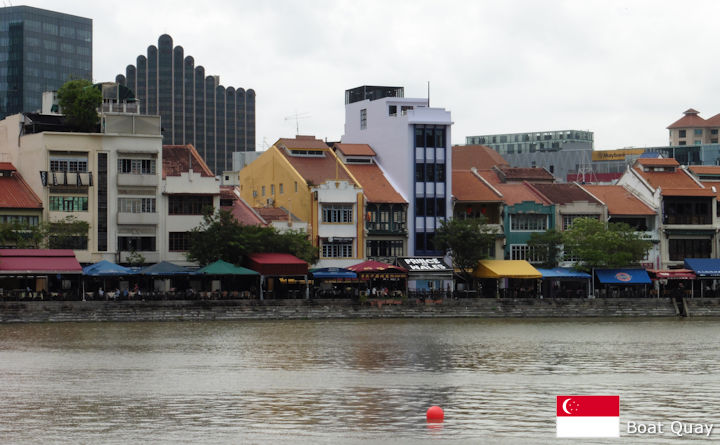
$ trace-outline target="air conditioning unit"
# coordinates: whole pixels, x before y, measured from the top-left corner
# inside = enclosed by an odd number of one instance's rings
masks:
[[[272,198],[267,198],[266,202],[268,206],[272,206],[274,203],[274,199]]]

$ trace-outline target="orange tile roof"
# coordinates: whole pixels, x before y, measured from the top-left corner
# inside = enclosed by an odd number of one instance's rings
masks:
[[[468,170],[472,167],[482,170],[490,169],[497,165],[502,165],[509,166],[506,160],[497,152],[491,148],[480,145],[466,145],[462,146],[452,146],[452,157],[453,169],[458,170]]]
[[[255,207],[254,209],[264,220],[268,222],[277,221],[288,221],[289,216],[289,212],[285,209],[280,207]],[[291,217],[295,221],[299,220],[295,217]]]
[[[653,188],[661,187],[663,190],[668,189],[703,189],[688,174],[681,170],[670,172],[645,172],[641,169],[636,167],[635,171],[639,173]]]
[[[369,203],[389,203],[406,204],[407,202],[394,188],[387,179],[379,167],[375,164],[348,164],[346,166],[353,176],[358,180]]]
[[[315,185],[319,185],[329,180],[333,180],[338,179],[353,182],[341,162],[330,149],[326,144],[317,140],[324,145],[322,156],[291,156],[286,150],[279,148],[278,150],[288,161],[293,167],[305,180],[310,182]],[[316,146],[298,146],[297,148],[319,149],[322,147]]]
[[[599,203],[596,199],[585,190],[576,184],[570,183],[536,183],[531,185],[550,201],[556,204],[566,204],[581,201],[586,201],[592,203]]]
[[[716,196],[716,193],[709,188],[705,189],[700,188],[696,189],[678,188],[663,188],[661,192],[663,196],[688,196],[697,197],[712,196]]]
[[[233,200],[233,205],[230,210],[231,213],[236,220],[245,225],[262,226],[267,226],[267,222],[261,218],[249,204],[242,199]]]
[[[684,112],[684,116],[667,127],[667,129],[686,128],[699,128],[707,126],[706,120],[700,117],[698,111],[691,108]]]
[[[16,172],[14,166],[10,163],[4,163],[0,170],[10,170],[14,172],[9,176],[0,176],[0,208],[11,209],[43,209],[42,202],[25,181],[20,174]]]
[[[454,198],[458,201],[465,202],[502,202],[503,199],[474,174],[470,171],[466,170],[454,170],[452,173],[452,189]]]
[[[673,158],[638,158],[635,163],[646,166],[674,166],[676,167],[680,165],[678,161]]]
[[[235,186],[227,185],[221,185],[220,188],[220,199],[223,200],[234,200],[238,199],[238,197],[235,193]]]
[[[720,175],[720,166],[702,166],[694,165],[688,167],[690,171],[696,174],[701,175]]]
[[[715,190],[714,192],[716,194],[714,195],[720,199],[720,181],[703,181],[703,183],[709,190],[713,190],[713,186]]]
[[[355,144],[341,143],[337,143],[333,145],[346,156],[375,156],[376,154],[372,148],[367,144]]]
[[[16,169],[12,163],[8,162],[0,162],[0,171],[16,171]]]
[[[295,139],[285,138],[281,138],[274,144],[278,147],[282,146],[291,149],[327,149],[329,148],[327,144],[321,140],[317,139],[313,136],[307,136],[298,135]]]
[[[640,200],[628,190],[621,186],[617,185],[584,185],[582,187],[602,201],[607,206],[609,214],[617,216],[622,215],[635,215],[639,216],[648,215],[656,215],[655,211]]]
[[[503,194],[503,200],[506,205],[515,205],[527,201],[539,203],[539,204],[550,205],[551,203],[541,196],[535,193],[527,183],[516,183],[512,184],[499,184],[497,187],[499,191]]]
[[[501,179],[505,181],[511,181],[515,182],[524,181],[555,181],[554,177],[550,172],[543,168],[527,168],[503,166],[497,166],[496,168],[499,172]]]
[[[713,116],[705,121],[706,122],[706,126],[711,127],[720,127],[720,114],[715,114],[717,115]]]
[[[163,145],[162,160],[162,177],[165,178],[168,176],[180,176],[182,172],[188,172],[191,167],[195,173],[200,173],[202,177],[215,177],[213,173],[196,150],[190,143],[186,145]]]

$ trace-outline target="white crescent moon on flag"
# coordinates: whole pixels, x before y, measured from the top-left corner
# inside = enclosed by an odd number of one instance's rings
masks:
[[[563,402],[562,407],[563,411],[567,414],[570,415],[573,414],[569,412],[567,408],[567,404],[571,399],[570,397]]]

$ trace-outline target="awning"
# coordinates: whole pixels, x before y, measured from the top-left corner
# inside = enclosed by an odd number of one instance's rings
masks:
[[[364,262],[347,267],[348,269],[355,272],[362,278],[381,279],[389,279],[406,278],[409,272],[405,268],[373,260],[369,260]]]
[[[480,260],[476,270],[473,275],[478,278],[494,278],[537,279],[542,277],[541,273],[528,262],[523,260]]]
[[[408,270],[408,280],[452,280],[453,276],[453,269],[444,262],[443,258],[437,257],[408,257],[406,258],[398,258],[398,264]]]
[[[99,262],[83,268],[83,275],[90,276],[104,277],[113,276],[124,276],[137,274],[133,270],[106,260],[103,260]]]
[[[321,268],[311,269],[310,273],[314,278],[319,279],[353,279],[357,278],[357,274],[352,271],[347,269],[334,267],[328,268]]]
[[[651,276],[652,279],[691,279],[695,279],[696,277],[692,270],[688,269],[671,269],[667,270],[648,270],[648,272]]]
[[[590,279],[592,276],[584,272],[577,271],[573,269],[557,267],[552,269],[538,268],[537,269],[542,275],[542,279]]]
[[[187,275],[191,273],[188,269],[170,262],[162,261],[162,262],[143,268],[140,272],[140,274],[150,276],[170,276]]]
[[[209,264],[193,273],[196,275],[259,275],[258,272],[226,262],[222,260],[215,261],[216,262]]]
[[[59,274],[82,274],[83,269],[78,262],[72,250],[66,249],[0,249],[0,274],[4,275]]]
[[[639,285],[642,284],[651,284],[651,281],[646,270],[644,269],[603,269],[599,270],[594,270],[600,283],[607,284]]]
[[[685,267],[694,271],[697,277],[705,278],[710,277],[720,277],[720,259],[710,258],[695,258],[693,259],[685,259],[684,263]]]
[[[253,270],[265,276],[292,276],[301,275],[303,276],[308,274],[308,263],[288,253],[256,253],[248,256],[248,267]]]

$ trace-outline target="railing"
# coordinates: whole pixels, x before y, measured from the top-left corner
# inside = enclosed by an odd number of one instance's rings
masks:
[[[380,222],[366,222],[366,229],[370,232],[397,233],[406,233],[406,223]]]
[[[712,224],[712,217],[705,215],[664,215],[664,223],[668,225],[708,225]]]

